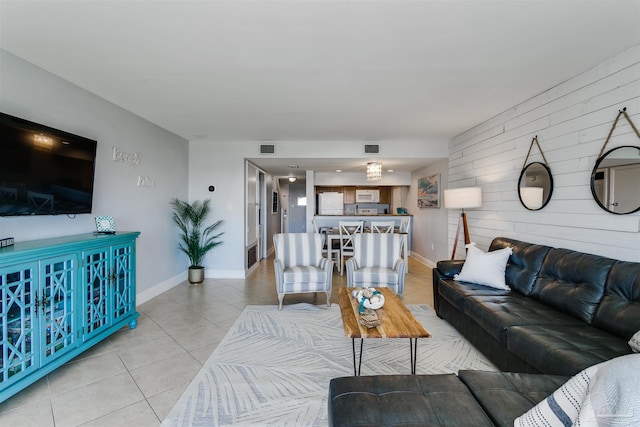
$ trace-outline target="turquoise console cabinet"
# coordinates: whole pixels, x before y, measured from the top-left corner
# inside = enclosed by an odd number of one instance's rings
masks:
[[[126,325],[133,329],[137,323],[136,298],[135,242],[140,232],[123,232],[114,234],[86,234],[20,242],[0,250],[0,403]]]

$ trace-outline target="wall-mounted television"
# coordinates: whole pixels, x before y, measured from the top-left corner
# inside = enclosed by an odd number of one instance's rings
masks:
[[[6,114],[0,112],[0,216],[76,214],[91,213],[92,206],[95,162],[97,142],[93,140],[49,127]]]

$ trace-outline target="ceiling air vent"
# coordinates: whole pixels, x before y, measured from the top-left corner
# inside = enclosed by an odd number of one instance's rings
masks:
[[[380,148],[378,144],[365,144],[364,147],[364,153],[367,154],[378,154],[380,153],[379,148]]]
[[[273,144],[261,144],[260,147],[260,154],[274,154],[275,152],[275,145]]]

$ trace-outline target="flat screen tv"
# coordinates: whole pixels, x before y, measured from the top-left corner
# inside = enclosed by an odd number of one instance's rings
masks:
[[[93,193],[95,159],[97,142],[86,138],[2,113],[0,113],[0,216],[76,214],[91,213]]]

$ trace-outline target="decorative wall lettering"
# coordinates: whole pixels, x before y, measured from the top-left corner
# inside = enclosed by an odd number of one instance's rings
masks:
[[[137,186],[153,188],[155,186],[155,182],[152,178],[145,176],[138,176],[137,179]]]
[[[135,152],[131,154],[129,153],[122,152],[118,147],[114,146],[112,152],[113,161],[117,161],[133,165],[139,165],[140,161],[139,153]]]

